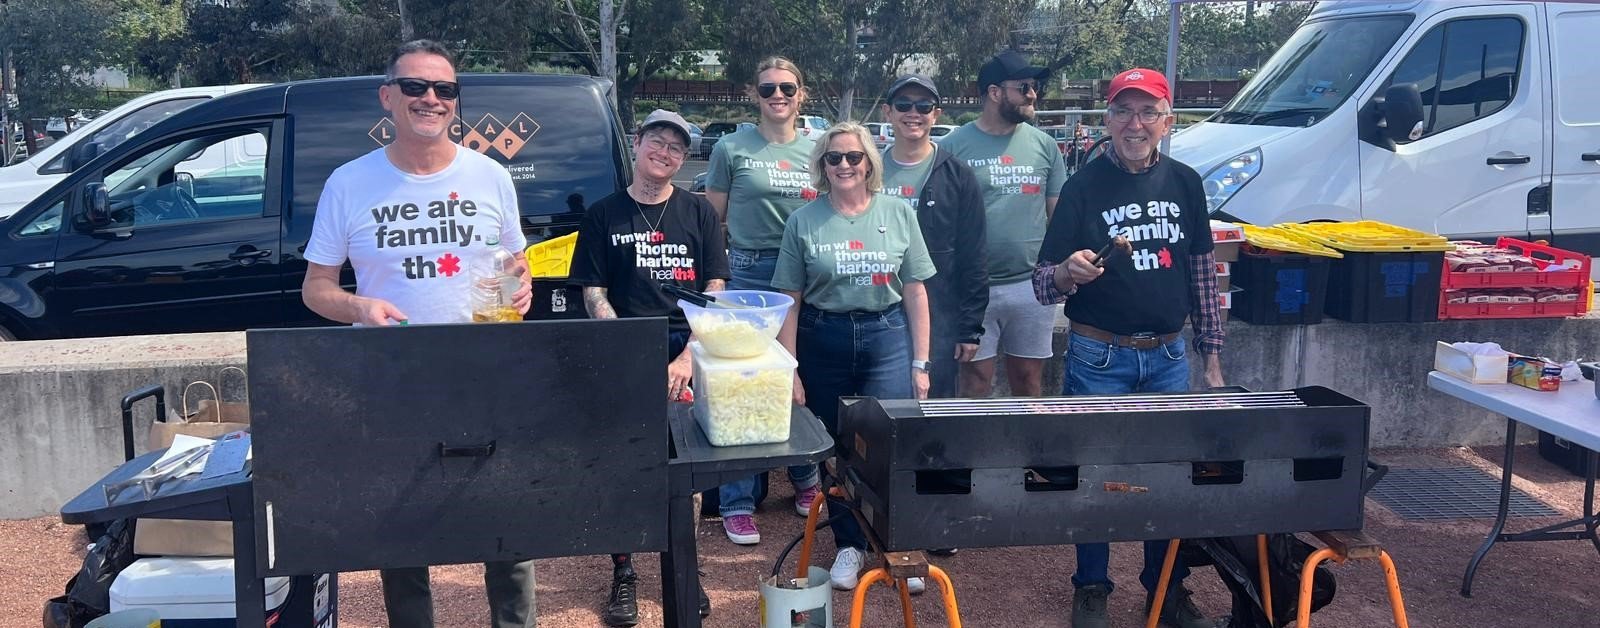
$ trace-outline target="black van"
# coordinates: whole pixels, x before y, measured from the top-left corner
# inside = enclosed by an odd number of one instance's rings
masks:
[[[0,340],[241,330],[252,327],[328,324],[301,304],[300,289],[306,263],[302,258],[323,184],[334,168],[393,140],[393,126],[377,97],[381,76],[284,83],[224,96],[183,111],[96,158],[0,224]],[[531,242],[571,232],[587,205],[626,186],[630,171],[624,135],[601,80],[582,76],[507,74],[462,74],[462,93],[452,138],[505,164],[517,186],[524,229]],[[344,284],[354,286],[353,275],[346,266]]]

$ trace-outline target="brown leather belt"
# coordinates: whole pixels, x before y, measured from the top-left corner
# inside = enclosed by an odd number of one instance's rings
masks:
[[[1090,339],[1116,346],[1145,350],[1160,347],[1172,342],[1180,337],[1181,332],[1176,332],[1165,334],[1142,333],[1130,335],[1119,335],[1085,324],[1073,321],[1070,327],[1070,331]]]

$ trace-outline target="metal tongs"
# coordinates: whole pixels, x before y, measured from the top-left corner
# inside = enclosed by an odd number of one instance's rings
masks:
[[[725,309],[757,309],[755,307],[728,300],[720,300],[710,295],[673,284],[663,282],[660,285],[663,291],[673,296],[677,297],[701,307],[713,307]]]
[[[1116,236],[1096,253],[1091,262],[1094,267],[1101,267],[1119,254],[1131,255],[1132,251],[1131,243],[1124,236]]]
[[[114,503],[125,489],[136,486],[140,488],[144,499],[148,500],[168,481],[194,473],[203,469],[215,443],[208,443],[185,451],[169,459],[157,461],[144,470],[125,480],[102,485],[108,505]]]

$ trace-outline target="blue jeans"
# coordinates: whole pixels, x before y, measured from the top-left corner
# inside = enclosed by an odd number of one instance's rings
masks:
[[[1076,334],[1070,334],[1062,395],[1079,395],[1184,392],[1189,390],[1189,371],[1184,340],[1179,338],[1163,346],[1144,350],[1115,346]],[[1075,587],[1099,584],[1114,587],[1108,575],[1109,543],[1077,544],[1077,569],[1071,579]],[[1168,541],[1146,541],[1140,581],[1149,592],[1156,589]],[[1189,570],[1180,558],[1174,565],[1172,577],[1173,587],[1187,577]]]
[[[802,306],[798,323],[797,342],[800,379],[805,388],[807,407],[820,419],[834,437],[838,437],[838,405],[840,397],[858,395],[886,399],[912,399],[910,340],[904,311],[897,305],[882,312],[833,313]],[[843,517],[831,525],[837,547],[867,548],[867,538],[854,517]],[[829,517],[846,512],[845,502],[829,498]]]
[[[740,249],[729,249],[730,276],[727,289],[773,291],[770,285],[775,270],[779,252],[775,249],[756,250]],[[718,488],[719,512],[724,517],[743,514],[753,514],[755,507],[756,475],[748,478],[727,483]],[[788,475],[797,492],[816,485],[819,480],[816,465],[798,465],[787,468]]]

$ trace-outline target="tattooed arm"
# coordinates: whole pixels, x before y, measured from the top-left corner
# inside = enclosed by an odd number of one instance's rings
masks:
[[[595,319],[614,319],[618,317],[607,297],[607,289],[602,287],[583,287],[584,304],[589,317]]]

